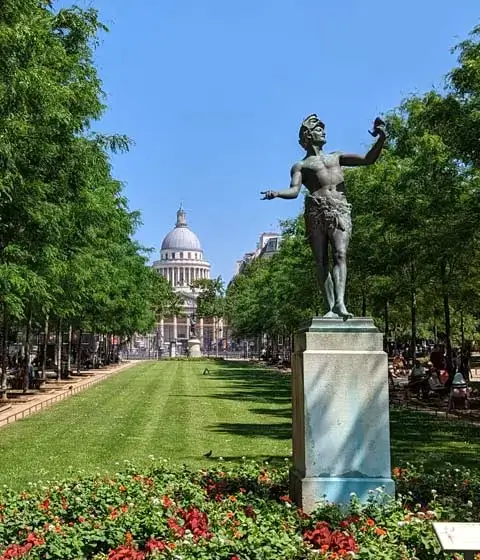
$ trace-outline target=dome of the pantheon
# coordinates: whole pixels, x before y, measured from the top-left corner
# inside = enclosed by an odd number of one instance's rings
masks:
[[[169,250],[176,251],[196,251],[203,252],[198,238],[194,232],[189,229],[186,219],[186,213],[181,207],[177,213],[177,220],[175,228],[168,233],[164,239],[161,246],[161,251]]]

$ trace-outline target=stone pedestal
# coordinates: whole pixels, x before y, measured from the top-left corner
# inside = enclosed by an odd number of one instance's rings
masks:
[[[370,491],[383,486],[386,493],[394,494],[394,483],[391,476],[389,423],[388,374],[387,356],[383,349],[383,337],[370,319],[356,318],[345,321],[338,319],[314,318],[311,324],[296,333],[292,369],[293,439],[293,466],[290,476],[290,493],[293,500],[308,513],[323,499],[338,503],[349,503],[353,491],[361,501],[366,501]]]
[[[192,338],[188,340],[188,345],[189,357],[200,357],[202,356],[201,349],[200,340],[197,338]]]

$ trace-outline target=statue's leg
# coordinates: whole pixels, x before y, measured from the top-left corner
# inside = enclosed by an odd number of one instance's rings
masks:
[[[333,281],[328,269],[328,236],[318,228],[316,221],[306,216],[306,221],[307,233],[310,246],[316,262],[316,271],[318,280],[323,296],[325,304],[328,309],[325,317],[337,317],[333,310],[335,299]]]
[[[344,300],[346,284],[347,273],[346,256],[349,243],[350,233],[337,228],[330,236],[331,241],[334,265],[332,270],[335,296],[335,303],[333,307],[334,312],[345,319],[347,319],[353,316],[346,308]]]

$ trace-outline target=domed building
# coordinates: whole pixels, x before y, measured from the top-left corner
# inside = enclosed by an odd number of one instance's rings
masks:
[[[179,316],[162,318],[157,328],[158,342],[158,347],[173,353],[182,352],[186,349],[190,331],[190,318],[196,307],[195,303],[198,291],[192,289],[191,285],[196,279],[210,279],[210,263],[205,259],[204,254],[200,241],[195,233],[189,228],[185,211],[181,206],[177,212],[177,220],[175,226],[164,238],[160,250],[160,260],[153,262],[153,268],[166,278],[173,287],[184,299],[184,312]],[[209,351],[223,338],[223,320],[219,318],[202,318],[198,320],[196,327],[198,337],[204,350]],[[176,348],[172,351],[172,345]]]
[[[171,283],[175,290],[188,297],[191,293],[190,286],[193,281],[202,278],[210,278],[210,263],[205,260],[203,250],[197,236],[188,226],[186,218],[186,213],[181,207],[177,213],[177,219],[175,227],[167,234],[162,243],[160,253],[160,260],[154,262],[153,267]]]

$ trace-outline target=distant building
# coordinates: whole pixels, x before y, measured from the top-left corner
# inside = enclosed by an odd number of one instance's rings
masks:
[[[244,270],[245,266],[257,258],[269,258],[279,250],[281,239],[281,235],[274,232],[265,232],[260,235],[256,250],[252,252],[245,253],[243,257],[236,262],[235,276]]]
[[[177,212],[177,220],[175,226],[164,238],[160,250],[160,260],[153,262],[153,268],[168,280],[176,292],[184,298],[184,309],[182,315],[162,318],[157,327],[158,347],[164,351],[168,350],[173,342],[179,351],[185,351],[190,332],[190,317],[196,308],[195,304],[198,292],[191,289],[192,282],[199,279],[210,279],[211,265],[205,258],[201,243],[197,236],[189,227],[184,209],[181,206]],[[216,345],[222,346],[224,335],[224,326],[222,318],[199,318],[196,325],[197,335],[204,351],[211,351]]]

